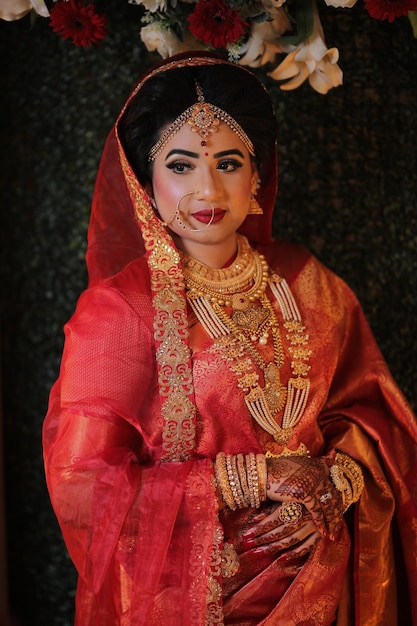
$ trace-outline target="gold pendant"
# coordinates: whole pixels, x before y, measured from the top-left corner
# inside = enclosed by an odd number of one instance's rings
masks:
[[[269,321],[270,319],[270,313],[267,309],[252,305],[249,301],[249,306],[245,309],[235,310],[231,316],[234,323],[252,336],[254,335],[258,335]]]
[[[286,388],[281,385],[280,379],[279,370],[275,363],[271,361],[264,370],[265,384],[264,394],[268,407],[273,415],[276,415],[284,407],[286,400]]]

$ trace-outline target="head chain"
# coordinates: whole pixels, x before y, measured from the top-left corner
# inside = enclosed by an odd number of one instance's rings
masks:
[[[217,131],[220,122],[225,122],[239,138],[247,149],[250,155],[255,156],[253,143],[243,129],[229,114],[219,107],[205,101],[201,86],[196,80],[197,102],[188,108],[178,117],[174,121],[163,133],[159,139],[150,150],[148,159],[151,163],[160,153],[173,136],[187,123],[190,125],[192,131],[198,134],[201,138],[201,145],[205,146],[210,135]]]

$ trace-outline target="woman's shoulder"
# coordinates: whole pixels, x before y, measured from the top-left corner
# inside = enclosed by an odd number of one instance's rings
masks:
[[[327,294],[327,298],[339,304],[349,302],[351,306],[355,304],[356,297],[352,290],[342,278],[320,260],[310,251],[301,245],[285,240],[276,239],[269,245],[257,249],[264,255],[271,269],[284,278],[295,291],[302,290],[304,295],[307,291],[314,300],[322,298],[323,294]]]
[[[103,288],[115,289],[125,293],[133,291],[142,293],[144,295],[151,294],[150,277],[146,258],[142,256],[133,260],[120,271],[116,274],[100,283],[98,284]]]
[[[304,271],[309,264],[318,262],[315,256],[307,249],[300,245],[290,241],[279,239],[274,239],[272,243],[258,248],[258,251],[264,255],[270,267],[285,278],[289,282],[296,280],[297,276]]]
[[[117,273],[93,284],[88,286],[79,297],[77,304],[77,312],[79,313],[85,310],[93,310],[98,307],[104,307],[108,310],[112,308],[119,310],[126,309],[126,312],[130,309],[142,315],[147,311],[151,311],[152,307],[150,282],[146,259],[142,256],[132,261]]]

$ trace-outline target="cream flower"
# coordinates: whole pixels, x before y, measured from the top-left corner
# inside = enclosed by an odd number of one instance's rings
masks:
[[[286,44],[281,44],[281,50],[288,54],[277,68],[269,75],[276,80],[289,80],[281,86],[281,90],[290,90],[298,88],[307,78],[312,88],[324,95],[332,88],[342,84],[343,74],[337,63],[340,54],[336,48],[327,49],[325,42],[322,28],[316,7],[314,13],[313,34],[297,46]]]
[[[277,38],[287,31],[291,26],[287,16],[283,9],[277,8],[269,20],[260,23],[252,22],[250,35],[247,41],[239,50],[240,56],[239,63],[243,65],[247,65],[251,67],[259,67],[269,62],[275,61],[277,51],[281,53],[281,49],[276,42]]]
[[[33,9],[35,12],[43,17],[49,17],[49,11],[44,1],[45,0],[0,0],[0,19],[7,21],[13,21],[21,19]]]
[[[171,31],[165,28],[159,22],[154,22],[141,28],[140,36],[148,51],[157,51],[163,59],[183,51],[187,50],[187,48],[181,40]]]
[[[143,5],[149,12],[153,13],[157,11],[162,11],[162,12],[166,11],[167,5],[167,0],[142,0]]]
[[[335,7],[338,8],[351,8],[355,5],[357,0],[325,0],[325,3],[329,6]]]

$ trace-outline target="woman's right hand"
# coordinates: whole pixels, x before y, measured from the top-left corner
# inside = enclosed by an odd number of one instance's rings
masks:
[[[285,552],[289,555],[301,556],[310,552],[316,543],[320,540],[321,536],[309,513],[305,507],[302,507],[302,513],[301,518],[290,524],[283,522],[280,516],[281,510],[281,503],[276,502],[271,504],[263,509],[253,520],[254,523],[249,530],[244,533],[241,538],[241,545],[244,550],[256,548],[263,548],[274,553]]]

